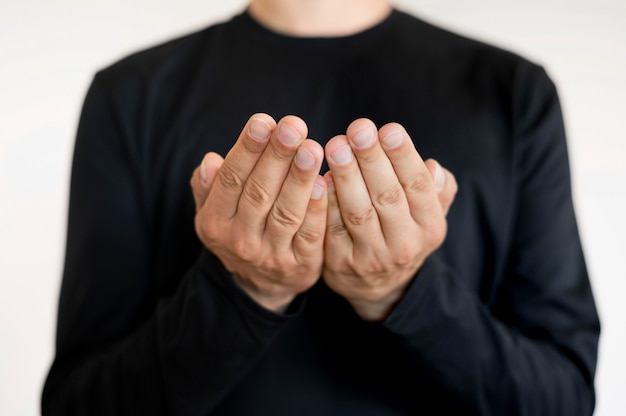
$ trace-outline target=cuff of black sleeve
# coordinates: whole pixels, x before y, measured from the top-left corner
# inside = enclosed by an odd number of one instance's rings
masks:
[[[214,254],[204,248],[200,255],[198,266],[201,272],[215,283],[238,308],[245,314],[248,319],[254,319],[269,325],[282,324],[300,315],[306,303],[306,295],[302,294],[296,297],[284,313],[277,313],[261,306],[244,291],[233,279],[231,274]]]
[[[425,261],[414,277],[402,299],[382,325],[387,330],[396,334],[405,334],[409,333],[415,328],[416,320],[419,320],[421,309],[424,303],[423,297],[430,292],[434,283],[435,279],[440,278],[442,274],[442,264],[435,256],[431,255]]]

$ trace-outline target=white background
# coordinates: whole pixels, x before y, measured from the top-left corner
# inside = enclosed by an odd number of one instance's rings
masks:
[[[0,415],[37,415],[43,378],[52,359],[56,308],[63,257],[70,161],[79,110],[92,75],[98,69],[135,50],[202,27],[242,9],[244,1],[157,0],[107,1],[63,0],[0,0]],[[625,283],[626,229],[626,0],[528,0],[522,1],[472,0],[403,0],[395,3],[440,25],[513,50],[545,66],[560,90],[569,135],[575,203],[591,276],[603,324],[597,383],[598,396],[597,415],[626,415],[626,334],[624,320],[626,313]]]

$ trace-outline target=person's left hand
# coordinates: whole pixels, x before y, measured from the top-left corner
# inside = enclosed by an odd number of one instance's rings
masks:
[[[453,175],[433,160],[422,161],[404,128],[396,123],[387,124],[379,130],[370,120],[360,119],[351,123],[345,135],[336,136],[327,143],[325,151],[330,170],[325,176],[328,184],[329,202],[325,245],[323,278],[330,288],[347,299],[361,318],[372,322],[385,319],[402,297],[406,288],[427,257],[443,243],[447,230],[446,215],[457,191],[457,184]]]

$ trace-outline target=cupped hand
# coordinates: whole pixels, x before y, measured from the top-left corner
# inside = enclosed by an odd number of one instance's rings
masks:
[[[318,174],[324,157],[321,145],[307,138],[307,125],[296,116],[286,116],[277,123],[267,114],[255,114],[249,120],[225,159],[215,153],[208,153],[192,176],[191,184],[196,204],[195,226],[197,235],[206,248],[215,254],[245,292],[264,307],[279,312],[284,311],[295,296],[311,287],[321,275],[324,255],[323,246],[327,214],[327,184]]]
[[[325,151],[330,170],[325,176],[328,186],[328,217],[325,238],[323,278],[330,288],[347,299],[361,318],[371,321],[381,320],[388,316],[427,257],[443,243],[447,230],[446,215],[457,191],[455,177],[433,160],[422,161],[404,127],[396,123],[386,124],[379,131],[371,120],[359,119],[350,124],[346,134],[332,138],[326,146]]]

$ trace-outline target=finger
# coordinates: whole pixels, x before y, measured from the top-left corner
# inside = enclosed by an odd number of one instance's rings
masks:
[[[266,147],[272,133],[275,129],[276,125],[275,121],[267,114],[256,114],[251,117],[242,131],[237,141],[226,157],[211,188],[208,198],[212,200],[212,205],[215,215],[220,218],[229,219],[235,215],[243,186]]]
[[[293,249],[296,260],[300,263],[305,263],[318,262],[321,266],[323,259],[323,248],[327,217],[328,196],[326,180],[318,175],[314,182],[307,207],[305,216],[300,226],[293,239]]]
[[[392,246],[394,242],[405,241],[405,237],[409,234],[414,233],[409,207],[405,193],[392,164],[382,148],[378,136],[378,130],[372,121],[365,119],[358,119],[351,123],[347,130],[347,138],[356,157],[361,174],[365,182],[372,203],[376,211],[384,239],[388,246]]]
[[[237,210],[237,215],[244,229],[257,233],[263,234],[267,222],[267,218],[278,196],[292,164],[293,159],[299,146],[305,139],[308,132],[307,127],[303,120],[295,116],[286,116],[281,119],[272,134],[268,144],[244,184]],[[316,177],[317,172],[311,176]]]
[[[206,154],[201,163],[193,172],[190,182],[196,207],[196,212],[203,205],[210,191],[219,170],[224,160],[221,156],[213,152],[211,152]]]
[[[353,244],[352,239],[344,223],[341,212],[334,182],[333,174],[329,171],[324,176],[327,186],[327,197],[328,201],[326,227],[324,245],[325,261],[328,265],[332,265],[334,259],[352,258]]]
[[[433,179],[437,193],[444,215],[448,215],[447,214],[458,190],[458,185],[454,176],[451,172],[444,168],[434,159],[427,159],[425,163]]]
[[[417,223],[430,225],[441,212],[441,206],[438,199],[434,181],[432,176],[415,147],[412,141],[403,127],[396,123],[390,123],[379,129],[379,136],[381,144],[391,163],[406,196],[411,214]]]
[[[316,142],[310,139],[304,141],[297,150],[296,154],[291,163],[289,171],[283,182],[278,195],[271,208],[266,220],[264,237],[269,244],[279,249],[286,250],[291,248],[294,236],[301,226],[306,215],[308,206],[323,159],[323,148]]]
[[[346,136],[340,135],[331,139],[325,147],[326,157],[331,171],[341,215],[343,222],[355,245],[376,241],[376,236],[381,236],[381,230],[376,211],[373,205],[365,182]]]

